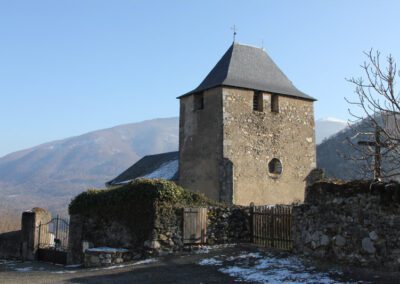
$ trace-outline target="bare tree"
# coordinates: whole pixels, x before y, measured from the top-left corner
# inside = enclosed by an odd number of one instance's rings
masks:
[[[349,110],[350,113],[355,120],[349,122],[349,126],[353,129],[354,136],[346,138],[355,151],[347,158],[365,162],[360,169],[366,176],[371,176],[372,172],[375,179],[388,178],[400,175],[400,105],[399,94],[395,91],[396,83],[396,77],[400,75],[397,71],[395,60],[390,54],[382,66],[379,51],[374,52],[372,49],[368,52],[364,52],[367,59],[361,66],[363,73],[363,77],[346,79],[355,86],[356,100],[345,100],[359,111]]]

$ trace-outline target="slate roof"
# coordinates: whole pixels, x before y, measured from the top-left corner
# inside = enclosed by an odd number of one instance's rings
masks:
[[[268,92],[296,97],[315,101],[316,99],[298,90],[293,84],[273,61],[263,49],[237,43],[233,43],[215,66],[197,88],[177,98],[180,98],[212,88],[219,86],[229,86]]]
[[[178,180],[178,170],[179,152],[177,151],[175,152],[171,152],[153,155],[149,155],[144,157],[138,161],[125,171],[111,181],[106,182],[106,186],[110,186],[124,184],[141,177],[148,178],[161,178],[176,181]]]

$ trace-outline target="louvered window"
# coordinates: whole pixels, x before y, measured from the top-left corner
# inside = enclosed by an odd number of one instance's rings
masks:
[[[279,99],[278,95],[274,94],[272,94],[271,97],[271,112],[275,112],[278,113],[279,111]]]
[[[203,93],[199,93],[201,94],[195,94],[194,97],[194,110],[200,110],[204,109],[204,97]]]
[[[253,110],[256,111],[263,111],[263,97],[261,92],[255,91],[253,95]]]

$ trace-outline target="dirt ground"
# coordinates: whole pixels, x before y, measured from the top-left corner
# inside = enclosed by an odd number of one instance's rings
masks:
[[[357,270],[321,265],[312,264],[297,257],[286,254],[273,254],[251,246],[238,246],[234,247],[207,247],[195,252],[167,256],[138,261],[122,265],[105,268],[88,269],[74,266],[61,266],[40,262],[24,262],[0,260],[0,283],[105,283],[109,284],[114,283],[198,283],[235,283],[239,282],[248,283],[396,283],[400,283],[400,273],[392,274],[375,272],[368,270]]]

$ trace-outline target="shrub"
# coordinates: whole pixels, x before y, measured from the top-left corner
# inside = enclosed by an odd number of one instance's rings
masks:
[[[90,215],[95,215],[100,216],[105,214],[109,215],[115,212],[121,211],[124,208],[132,208],[146,204],[150,206],[155,203],[169,203],[173,204],[177,207],[190,206],[200,206],[217,204],[210,200],[202,194],[190,192],[185,190],[181,187],[170,181],[157,179],[137,179],[130,183],[125,185],[109,189],[91,189],[76,196],[71,202],[69,206],[69,212],[72,216],[73,214]]]

